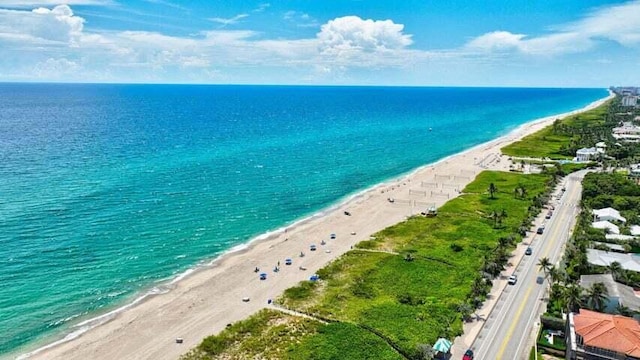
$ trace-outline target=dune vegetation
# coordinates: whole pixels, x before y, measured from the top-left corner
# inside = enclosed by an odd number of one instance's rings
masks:
[[[549,174],[523,174],[485,171],[463,190],[463,194],[439,208],[437,217],[416,216],[376,234],[319,271],[320,282],[305,281],[285,291],[276,302],[280,306],[312,317],[298,317],[272,310],[265,310],[246,320],[230,326],[220,334],[206,338],[199,347],[182,358],[187,359],[243,359],[247,358],[280,359],[423,359],[438,337],[453,338],[461,333],[463,321],[484,301],[493,281],[509,260],[511,251],[542,205],[553,181]]]

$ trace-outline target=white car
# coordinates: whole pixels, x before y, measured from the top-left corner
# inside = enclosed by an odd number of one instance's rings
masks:
[[[515,285],[517,281],[517,276],[515,275],[511,275],[508,279],[508,284],[511,285]]]

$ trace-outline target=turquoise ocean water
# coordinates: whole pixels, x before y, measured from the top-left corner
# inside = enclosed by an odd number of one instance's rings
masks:
[[[608,95],[604,89],[434,88],[128,85],[0,84],[0,335],[0,354],[19,353],[71,330],[72,325],[132,300],[146,290],[265,232],[284,226],[329,206],[358,191],[499,136],[532,119],[573,110]]]

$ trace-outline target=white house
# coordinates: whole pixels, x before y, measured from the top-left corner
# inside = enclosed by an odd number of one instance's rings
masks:
[[[636,236],[640,236],[640,226],[638,225],[634,225],[630,227],[630,231],[631,235]]]
[[[581,162],[586,162],[594,160],[598,158],[601,153],[597,148],[594,147],[590,148],[582,148],[576,151],[576,161]]]
[[[637,126],[630,122],[625,122],[620,126],[616,127],[612,129],[612,134],[614,138],[622,141],[631,142],[637,142],[640,138],[640,126]]]
[[[628,235],[612,234],[606,234],[605,237],[607,240],[611,240],[626,241],[634,240],[636,238],[633,236]]]
[[[589,264],[608,267],[611,263],[616,262],[620,263],[621,267],[626,270],[637,272],[640,272],[640,256],[633,254],[626,254],[614,252],[610,252],[593,249],[587,249],[587,260]]]
[[[631,164],[629,168],[629,176],[633,178],[640,178],[640,164]]]
[[[615,208],[607,207],[609,208],[597,209],[592,211],[593,214],[596,221],[615,221],[619,222],[626,223],[626,219],[620,215],[620,214]]]
[[[620,232],[619,227],[612,223],[608,221],[596,221],[592,223],[592,227],[594,228],[601,229],[608,229],[609,234],[620,234]]]

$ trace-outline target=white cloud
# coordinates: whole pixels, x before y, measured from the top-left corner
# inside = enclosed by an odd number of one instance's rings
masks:
[[[34,42],[56,42],[63,43],[74,46],[76,45],[83,30],[84,19],[74,15],[71,9],[68,5],[59,5],[50,10],[46,8],[38,8],[31,11],[5,10],[0,9],[0,37],[9,38],[13,37],[23,40],[26,38],[34,40]]]
[[[516,34],[506,31],[497,31],[484,34],[469,41],[465,46],[466,50],[489,52],[497,52],[514,51],[525,54],[540,55],[552,55],[583,52],[591,50],[601,41],[612,41],[627,47],[637,47],[640,43],[640,1],[634,1],[623,4],[599,9],[591,13],[579,21],[555,27],[552,33],[533,37],[522,34]]]
[[[368,52],[372,52],[380,50],[387,50],[402,49],[412,44],[411,36],[403,33],[404,25],[395,23],[391,20],[375,21],[370,19],[364,20],[356,16],[347,16],[334,19],[321,26],[321,30],[317,35],[320,45],[321,52],[329,53],[358,50]]]
[[[111,0],[2,0],[0,3],[0,7],[23,8],[38,6],[54,6],[62,4],[69,5],[82,5],[103,6],[116,4]]]
[[[252,12],[259,13],[264,11],[272,5],[269,3],[260,3],[256,8],[252,10]]]
[[[36,78],[43,79],[51,79],[60,80],[75,74],[80,67],[76,62],[63,58],[56,59],[52,58],[48,58],[48,59],[35,65],[33,69],[33,74]]]
[[[242,13],[244,14],[239,14],[233,17],[229,18],[224,18],[218,17],[210,18],[209,20],[217,23],[222,24],[223,27],[226,26],[238,23],[240,19],[246,18],[250,15],[246,14]]]

